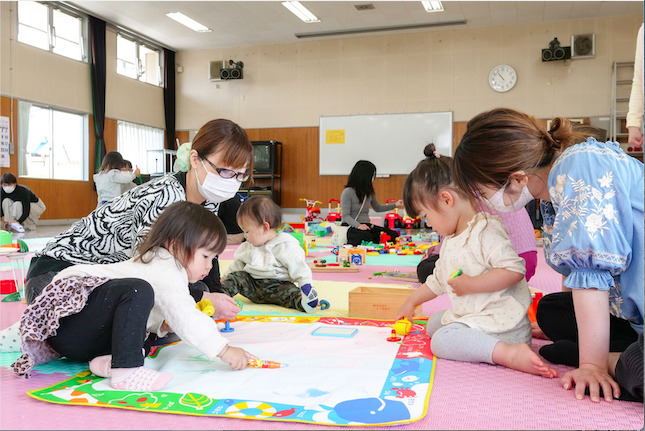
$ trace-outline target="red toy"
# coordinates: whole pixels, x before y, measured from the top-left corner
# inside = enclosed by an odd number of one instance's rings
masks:
[[[401,341],[401,338],[396,336],[397,334],[395,329],[392,329],[391,337],[387,338],[386,340],[389,342],[394,342]]]
[[[340,202],[338,199],[330,199],[329,202],[329,210],[328,214],[326,218],[327,221],[332,222],[340,221],[342,217],[341,215]],[[334,212],[332,212],[331,206],[332,202],[336,202],[336,208]]]
[[[315,200],[310,200],[305,198],[301,198],[300,201],[306,201],[306,215],[303,217],[301,216],[302,219],[307,222],[312,222],[315,218],[321,221],[325,221],[320,217],[320,208],[316,207],[315,205],[322,202]]]
[[[397,212],[397,208],[393,208],[393,212],[385,214],[385,219],[388,228],[393,229],[401,227],[402,218]],[[388,199],[385,203],[390,203],[397,202],[397,199]]]

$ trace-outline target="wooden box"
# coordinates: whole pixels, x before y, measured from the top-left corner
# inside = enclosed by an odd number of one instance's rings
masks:
[[[407,288],[393,288],[375,287],[359,286],[349,292],[349,307],[348,311],[349,317],[371,318],[391,320],[395,320],[397,310],[414,290]]]

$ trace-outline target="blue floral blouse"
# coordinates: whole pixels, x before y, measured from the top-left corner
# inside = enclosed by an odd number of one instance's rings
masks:
[[[587,141],[568,148],[556,159],[548,178],[548,185],[551,202],[541,201],[541,207],[544,223],[544,250],[547,263],[559,273],[566,276],[564,285],[572,289],[596,288],[600,290],[609,290],[610,310],[612,315],[629,321],[634,329],[639,333],[643,332],[644,282],[644,170],[643,163],[625,154],[615,142],[599,142],[589,137]]]

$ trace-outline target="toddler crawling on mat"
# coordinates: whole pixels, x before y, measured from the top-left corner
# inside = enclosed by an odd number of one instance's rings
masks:
[[[252,196],[244,201],[237,212],[237,221],[244,233],[246,239],[235,252],[234,261],[225,273],[221,281],[222,291],[232,297],[239,293],[255,303],[274,304],[306,312],[313,312],[318,304],[318,296],[312,285],[313,279],[311,270],[305,260],[304,250],[292,235],[278,231],[282,221],[282,210],[271,198],[263,196]]]

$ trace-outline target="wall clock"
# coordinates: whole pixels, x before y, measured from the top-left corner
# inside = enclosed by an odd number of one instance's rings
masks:
[[[517,74],[515,70],[511,66],[507,65],[498,65],[492,69],[488,77],[489,83],[492,89],[498,92],[506,92],[512,89],[515,85],[517,81]]]

